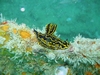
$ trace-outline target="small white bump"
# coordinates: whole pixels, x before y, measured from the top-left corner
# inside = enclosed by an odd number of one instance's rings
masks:
[[[23,13],[25,10],[25,8],[23,7],[20,9]]]

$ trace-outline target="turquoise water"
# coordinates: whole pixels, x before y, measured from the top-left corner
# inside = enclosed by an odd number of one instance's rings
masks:
[[[31,28],[35,26],[36,27],[41,29],[48,23],[52,23],[52,22],[57,24],[58,25],[57,32],[58,36],[59,34],[61,35],[60,37],[65,40],[66,39],[72,40],[73,38],[79,34],[80,34],[85,37],[90,38],[100,38],[100,6],[100,0],[0,0],[0,13],[2,13],[4,17],[8,20],[14,19],[18,19],[16,20],[19,24],[24,23]],[[25,11],[21,11],[21,8],[25,8]]]

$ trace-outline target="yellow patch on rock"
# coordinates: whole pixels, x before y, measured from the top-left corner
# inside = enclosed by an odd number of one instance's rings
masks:
[[[1,30],[8,31],[9,27],[8,25],[4,25],[0,28],[3,29]]]
[[[21,30],[20,32],[20,36],[24,39],[30,38],[31,36],[31,34],[27,31]]]
[[[17,29],[15,27],[13,30],[13,33],[17,34],[15,33],[17,33]]]

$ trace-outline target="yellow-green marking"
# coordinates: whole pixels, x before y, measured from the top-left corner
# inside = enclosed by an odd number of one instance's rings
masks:
[[[46,28],[46,32],[47,33],[43,34],[42,33],[35,30],[34,29],[34,33],[35,33],[37,38],[40,45],[46,48],[52,49],[55,50],[61,49],[62,50],[68,48],[70,44],[69,43],[68,41],[64,41],[59,38],[53,34],[56,30],[57,26],[58,25],[50,23],[48,24],[47,24]]]

